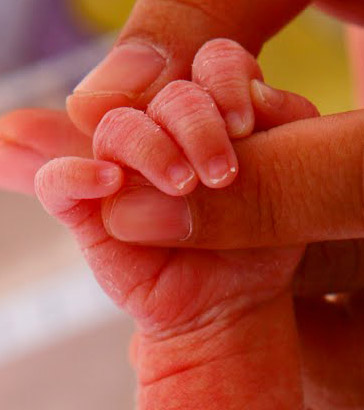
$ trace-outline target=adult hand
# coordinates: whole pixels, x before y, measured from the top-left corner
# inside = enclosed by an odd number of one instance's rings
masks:
[[[197,284],[192,282],[190,288],[184,288],[184,277],[201,283],[205,275],[211,277],[209,298],[218,297],[230,286],[230,291],[237,291],[234,280],[241,275],[248,302],[262,295],[268,300],[261,305],[253,306],[236,320],[236,326],[228,326],[230,309],[222,304],[221,308],[228,316],[222,315],[215,328],[211,323],[203,328],[204,320],[193,324],[201,330],[185,334],[183,339],[175,337],[176,344],[159,341],[151,344],[145,342],[142,336],[135,337],[132,352],[135,364],[140,370],[144,367],[155,368],[148,360],[152,358],[164,365],[164,360],[177,364],[174,368],[163,368],[170,377],[160,379],[157,390],[171,380],[172,392],[168,398],[148,396],[153,389],[153,384],[146,387],[149,403],[169,403],[172,396],[185,408],[184,401],[194,396],[198,402],[190,404],[196,408],[220,408],[221,400],[229,389],[223,384],[225,368],[236,377],[236,389],[241,392],[243,403],[251,409],[300,408],[302,384],[300,380],[295,328],[290,299],[286,289],[300,254],[298,249],[289,251],[265,251],[201,253],[189,251],[191,263],[185,265],[180,277],[181,283],[177,289],[170,287],[169,275],[164,276],[166,283],[161,298],[173,301],[173,314],[178,307],[174,293],[185,289],[183,303],[187,314],[194,314],[193,309],[189,311],[187,302],[197,295],[190,290]],[[307,294],[318,296],[296,300],[296,311],[304,368],[303,378],[306,406],[327,410],[349,408],[357,409],[362,407],[363,362],[362,355],[363,332],[362,325],[363,300],[358,296],[341,298],[338,303],[329,303],[320,297],[331,290],[333,286],[338,289],[342,276],[344,289],[358,290],[362,287],[359,246],[354,253],[354,241],[346,243],[331,243],[308,246],[305,258],[304,275],[299,275],[301,284]],[[11,132],[11,149],[18,149],[18,142],[24,152],[38,150],[44,156],[48,155],[55,156],[57,150],[47,148],[59,142],[59,154],[64,156],[66,144],[61,141],[78,141],[81,134],[69,125],[69,121],[64,114],[45,111],[25,111],[11,114],[1,121],[1,134]],[[110,278],[106,276],[100,281],[116,285],[111,291],[119,302],[122,295],[119,291],[135,284],[152,266],[152,261],[146,260],[143,265],[133,247],[126,246],[124,263],[114,260],[119,267],[119,283],[115,283],[114,274]],[[21,169],[22,174],[16,168],[24,163],[30,164],[31,155],[18,163],[18,156],[13,157],[1,174],[2,180],[11,180],[13,171],[22,179],[26,188],[34,176],[33,171],[37,166]],[[187,397],[183,398],[184,388],[189,387],[182,383],[184,374],[192,380],[196,377],[205,393],[198,396],[196,390]],[[74,143],[77,148],[67,155],[89,155],[89,140],[81,137],[86,143]],[[197,267],[204,253],[213,267],[207,265],[205,270],[188,270],[189,266]],[[218,292],[214,291],[217,269],[224,265],[227,269],[219,281]],[[226,355],[226,361],[212,360],[221,353]],[[147,300],[149,306],[156,295],[153,291]],[[210,346],[210,355],[206,357],[205,346]],[[164,251],[154,250],[153,258]],[[210,380],[206,380],[204,376],[211,370]],[[230,403],[223,408],[234,408],[234,404]],[[209,340],[217,340],[213,346],[209,345]],[[278,393],[278,386],[282,386],[283,392]],[[57,133],[60,128],[69,132]],[[143,294],[143,287],[135,292]],[[176,252],[173,257],[177,263],[178,259]],[[235,370],[229,365],[236,362]],[[158,307],[160,314],[165,306]],[[315,251],[316,246],[320,246],[321,251]],[[281,266],[291,261],[291,266]],[[206,321],[214,317],[206,315]],[[224,346],[230,350],[223,353]],[[160,353],[154,355],[154,348]],[[273,268],[278,260],[280,265]],[[9,171],[9,163],[14,166]],[[95,262],[99,254],[95,252]],[[236,409],[241,405],[236,401]]]
[[[193,59],[199,48],[207,41],[214,38],[223,37],[237,41],[256,56],[264,43],[310,3],[310,0],[188,0],[138,0],[128,22],[122,31],[113,49],[103,62],[76,88],[73,94],[68,100],[68,111],[75,124],[88,135],[92,135],[97,125],[105,113],[114,108],[128,106],[144,109],[154,96],[168,83],[177,79],[189,79]],[[241,120],[245,125],[247,135],[252,131],[254,117],[252,112],[247,108],[240,112]],[[235,128],[234,120],[230,127]],[[226,119],[229,126],[229,115]]]
[[[294,250],[282,250],[283,253],[273,251],[247,252],[238,251],[234,252],[203,252],[181,251],[177,253],[181,258],[176,257],[174,261],[177,265],[166,264],[165,270],[159,273],[166,273],[167,280],[161,288],[157,288],[158,291],[167,292],[163,286],[167,286],[173,298],[173,288],[168,280],[170,269],[174,272],[183,266],[184,271],[178,276],[182,279],[189,270],[190,266],[193,273],[197,267],[201,274],[200,278],[204,283],[205,272],[207,277],[211,279],[211,283],[205,280],[212,287],[216,286],[216,281],[224,283],[227,278],[227,288],[222,286],[216,294],[217,298],[221,297],[220,291],[230,294],[238,291],[237,300],[234,295],[231,299],[239,301],[238,306],[233,306],[227,303],[226,314],[222,323],[218,319],[213,323],[217,326],[206,326],[207,334],[203,331],[193,333],[197,341],[210,336],[210,332],[220,331],[219,326],[229,324],[226,332],[220,332],[221,340],[213,339],[219,342],[217,348],[221,344],[229,349],[242,348],[250,353],[242,356],[242,361],[235,361],[238,368],[235,374],[231,361],[222,360],[220,366],[211,365],[211,356],[206,357],[206,346],[211,347],[207,342],[200,350],[195,350],[197,357],[192,357],[193,363],[187,363],[182,360],[191,355],[191,340],[185,334],[185,328],[181,327],[177,328],[177,334],[180,329],[186,338],[175,337],[174,341],[180,344],[182,356],[179,366],[191,366],[191,372],[186,372],[187,378],[192,374],[192,381],[196,375],[200,379],[200,374],[196,374],[196,361],[207,362],[206,372],[201,372],[206,376],[218,371],[222,373],[231,386],[244,382],[248,385],[247,389],[242,390],[240,396],[234,395],[238,407],[243,404],[258,408],[264,408],[266,399],[271,394],[275,397],[269,403],[270,408],[277,400],[288,408],[299,407],[302,399],[299,392],[301,388],[297,359],[297,346],[294,339],[294,325],[292,321],[292,311],[287,291],[293,270],[299,259],[302,250],[298,248]],[[322,371],[323,368],[330,373],[330,379],[328,385],[330,396],[335,395],[343,402],[350,400],[359,403],[361,399],[360,390],[356,388],[357,382],[361,380],[360,371],[353,372],[343,372],[341,368],[345,366],[345,360],[341,360],[331,367],[321,361],[323,356],[320,350],[321,346],[316,343],[312,343],[312,339],[317,335],[316,323],[310,322],[310,316],[306,314],[313,305],[309,303],[301,312],[303,332],[302,336],[305,343],[305,348],[307,375],[305,379],[306,400],[323,409],[327,398],[320,397],[317,380],[315,380],[318,371]],[[149,377],[147,371],[164,372],[172,372],[175,377],[171,377],[166,384],[164,376],[160,381],[162,385],[154,383],[143,391],[148,400],[157,392],[161,401],[166,396],[171,396],[174,391],[174,382],[180,385],[184,377],[173,372],[178,370],[178,366],[174,370],[168,367],[173,359],[169,360],[169,352],[178,363],[178,356],[174,350],[175,344],[154,343],[153,338],[156,333],[159,341],[161,328],[153,329],[151,338],[149,338],[149,332],[145,332],[145,321],[143,327],[143,336],[139,342],[138,364],[141,377]],[[312,112],[311,107],[298,97],[285,93],[277,95],[273,90],[268,90],[268,94],[261,94],[262,88],[256,88],[256,84],[253,84],[252,92],[253,100],[257,114],[258,125],[262,128],[299,118],[298,113],[294,113],[294,106],[303,118]],[[41,128],[44,133],[39,134],[43,137],[38,140],[40,151],[46,154],[47,150],[42,145],[48,146],[48,156],[51,147],[55,141],[51,141],[53,130],[61,125],[60,119],[61,113],[54,113],[29,111],[10,115],[1,123],[6,126],[7,134],[10,134],[13,142],[17,140],[23,145],[27,144],[25,136],[36,136]],[[90,262],[100,276],[100,280],[107,288],[112,284],[112,280],[121,281],[115,283],[111,292],[116,300],[121,304],[128,289],[126,285],[133,286],[133,281],[142,279],[136,262],[130,274],[130,264],[123,265],[116,260],[119,269],[115,269],[112,259],[104,255],[110,255],[103,249],[104,243],[99,246],[91,247],[90,252],[87,252]],[[65,217],[77,232],[82,231],[86,236],[80,238],[81,242],[90,238],[97,239],[97,235],[105,233],[102,227],[92,223],[92,218],[77,226],[77,218],[82,218],[88,207],[74,207],[71,213],[62,213],[61,218]],[[53,194],[53,206],[69,206],[70,202],[62,200],[62,190],[67,187],[66,163],[60,163],[58,169],[64,174],[57,177],[57,170],[56,163],[52,163],[56,169],[51,172],[54,178],[49,186],[44,185],[46,191],[53,187],[58,187]],[[264,345],[261,352],[271,352],[277,360],[285,354],[286,366],[282,368],[277,365],[269,354],[263,354],[263,360],[252,366],[245,363],[255,355],[254,344],[262,340],[269,340],[273,343],[277,343],[282,349],[275,350],[276,346]],[[327,306],[321,301],[316,302],[317,308],[326,313],[321,316],[326,321],[328,317],[334,324],[347,306],[355,307],[351,309],[356,312],[357,300],[354,304],[346,300],[344,304]],[[66,141],[77,141],[80,139],[84,142],[74,145],[78,148],[74,153],[69,150],[68,154],[80,155],[90,151],[87,147],[88,140],[70,127],[68,120],[64,116],[63,131],[67,131]],[[81,164],[82,176],[80,193],[91,182],[92,187],[95,188],[95,182],[99,181],[92,172],[104,169],[107,164],[98,162],[96,168],[92,168],[91,163],[86,161]],[[331,288],[332,278],[323,275],[318,283],[305,282],[306,293],[314,294],[326,293]],[[162,356],[159,361],[161,368],[157,368],[154,363],[150,363],[145,357],[146,353],[155,349],[161,350]],[[254,385],[259,378],[269,393],[254,403],[251,402],[250,394],[255,399],[258,395]],[[110,241],[111,251],[113,255],[119,254],[125,264],[126,256],[120,251],[124,250],[129,258],[134,256],[129,250],[133,247],[124,247],[120,249],[112,246],[118,241]],[[99,195],[104,195],[106,190],[108,194],[119,187],[119,183],[101,188],[105,191],[100,192],[100,186],[96,186]],[[286,385],[285,393],[278,397],[274,395],[277,390],[277,383],[287,383],[288,379],[290,384]],[[61,155],[65,153],[65,132],[57,137]],[[343,380],[339,376],[343,374],[347,376],[347,387],[346,391],[338,390],[336,386]],[[348,337],[340,342],[346,346],[350,345],[351,350],[356,349],[355,338]],[[234,317],[235,313],[240,314],[244,313],[244,321],[238,321],[237,327],[230,326],[231,321]],[[231,399],[226,395],[222,394],[216,404],[220,408],[225,406],[227,400]],[[208,394],[215,389],[211,384],[216,380],[205,380],[205,387]],[[192,281],[187,291],[187,296],[193,296],[191,289],[203,290]],[[360,281],[347,281],[353,291],[360,288]],[[250,337],[241,341],[233,335],[237,332],[245,336],[255,336],[254,342]],[[244,286],[239,287],[240,270],[245,272]],[[271,370],[271,366],[282,372],[281,377],[278,379]],[[203,395],[199,395],[200,401],[207,403],[204,407],[213,406]],[[333,326],[329,327],[320,326],[321,333],[332,331]],[[194,318],[205,317],[192,309],[190,313]],[[318,259],[316,254],[311,254],[314,267],[318,267],[317,263]],[[335,345],[335,354],[342,354],[341,345]],[[198,292],[197,301],[203,302],[205,295]],[[218,357],[226,355],[226,351],[216,349]],[[345,325],[349,329],[353,330],[350,317]],[[105,259],[111,262],[106,268],[101,263]],[[143,315],[143,311],[135,313],[135,309],[131,308],[131,312],[138,316]],[[241,368],[249,369],[248,374],[241,374]],[[182,383],[184,389],[189,392],[190,385]],[[150,264],[143,268],[143,273],[147,274]],[[280,275],[277,275],[275,264],[279,264]],[[214,305],[217,300],[209,296],[209,301]],[[250,305],[245,303],[248,296],[252,297]],[[158,406],[158,398],[153,397],[152,401]],[[237,376],[231,380],[226,377],[230,374]],[[142,254],[138,260],[140,264],[145,258]],[[269,374],[269,381],[262,378],[265,374]],[[269,322],[273,323],[274,329],[266,326]],[[30,137],[30,146],[37,147]],[[237,283],[228,279],[237,276]],[[55,185],[58,179],[62,181],[61,186]],[[284,263],[291,264],[290,268],[280,265]],[[276,322],[278,317],[282,327],[277,326]],[[184,408],[188,408],[184,403],[181,398],[180,402]],[[77,166],[77,160],[74,159],[70,162]],[[53,147],[51,156],[55,155],[56,149]],[[131,274],[137,276],[130,279],[132,283],[128,283]],[[281,329],[285,328],[287,333],[283,333],[283,341]],[[276,98],[272,100],[267,97],[272,97],[272,91]],[[124,270],[124,276],[119,275],[120,270]],[[189,301],[188,297],[183,300],[184,304]],[[168,352],[163,356],[164,346]],[[267,174],[262,174],[263,182]],[[224,276],[220,280],[219,271]],[[246,300],[243,304],[239,306],[241,300]],[[136,289],[141,292],[144,286]],[[320,316],[316,314],[315,319],[319,320]],[[75,176],[71,171],[70,179]],[[174,302],[178,302],[178,297],[174,298]],[[166,306],[161,305],[160,308],[164,310]],[[196,407],[196,403],[187,402]],[[148,248],[143,249],[147,255]],[[236,354],[240,356],[239,351],[235,350]],[[135,298],[136,306],[139,298]],[[217,313],[221,312],[218,305]],[[285,172],[283,168],[277,171]],[[202,323],[197,320],[197,326]],[[91,212],[96,210],[91,207]],[[129,264],[134,261],[129,259]],[[187,321],[187,326],[192,324]],[[253,325],[254,331],[250,332]],[[27,175],[27,181],[31,179]],[[48,199],[52,201],[52,195]],[[216,272],[215,276],[210,272]],[[252,272],[252,278],[248,273]],[[180,287],[178,292],[184,289]],[[178,303],[174,307],[178,309]],[[280,154],[277,150],[278,159]],[[230,287],[231,281],[234,286]],[[286,319],[281,321],[282,316]],[[35,169],[37,164],[33,164]],[[60,209],[56,209],[57,214]],[[101,249],[101,253],[96,252]],[[149,305],[144,307],[149,309]],[[206,316],[212,320],[211,316]],[[31,157],[26,158],[30,161]],[[236,341],[239,345],[235,346]],[[281,105],[277,104],[279,100]],[[205,264],[207,259],[209,263]],[[182,260],[186,262],[181,264]],[[162,337],[166,335],[162,333]]]
[[[38,177],[38,190],[49,210],[70,226],[80,242],[84,253],[104,288],[118,304],[123,306],[138,320],[140,331],[133,344],[133,354],[140,378],[140,408],[175,408],[172,399],[183,409],[239,408],[242,404],[258,410],[267,399],[255,400],[257,384],[266,391],[273,403],[285,402],[285,409],[299,408],[301,400],[298,354],[291,298],[287,291],[292,273],[300,258],[302,249],[226,252],[190,251],[131,246],[111,238],[104,229],[100,213],[99,200],[76,200],[70,198],[108,195],[119,189],[123,173],[113,164],[79,158],[88,156],[90,140],[80,134],[61,112],[27,110],[10,114],[0,122],[2,136],[10,134],[3,146],[4,173],[0,175],[0,183],[6,186],[15,174],[19,179],[18,190],[27,192],[35,170],[48,157],[65,154],[66,142],[73,141],[74,151],[68,148],[66,153],[77,157],[49,162]],[[231,390],[222,385],[216,389],[216,382],[220,377],[228,379],[234,374]],[[35,152],[40,153],[41,161],[33,161]],[[247,389],[239,389],[244,380],[247,384]],[[277,395],[276,386],[285,390]],[[232,389],[234,385],[239,392],[239,398]],[[77,172],[78,187],[73,183]],[[17,169],[24,161],[28,166]],[[279,324],[274,320],[275,316],[280,316]],[[214,404],[211,398],[213,390],[215,394]],[[214,340],[212,347],[208,340]],[[271,358],[268,351],[274,352]],[[57,129],[63,129],[59,135]]]
[[[8,190],[28,194],[34,194],[34,177],[39,168],[53,158],[72,155],[92,158],[92,147],[90,138],[76,129],[65,112],[42,109],[24,109],[17,111],[11,112],[0,117],[0,188]]]
[[[214,38],[223,37],[236,40],[254,55],[258,54],[264,43],[290,21],[294,17],[313,1],[307,0],[238,0],[138,0],[129,20],[123,29],[113,49],[106,58],[76,89],[68,101],[68,111],[75,124],[88,135],[92,134],[103,115],[111,109],[123,106],[131,106],[144,109],[153,97],[168,83],[176,79],[189,79],[191,63],[198,49],[207,41]],[[325,10],[340,18],[362,24],[364,20],[364,8],[361,0],[322,0],[316,3]],[[248,134],[252,127],[253,115],[248,109],[240,113]]]

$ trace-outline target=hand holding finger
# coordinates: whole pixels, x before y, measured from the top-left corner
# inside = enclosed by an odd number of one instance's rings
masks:
[[[181,226],[181,232],[169,245],[218,249],[239,248],[303,243],[308,242],[363,237],[364,231],[362,193],[363,189],[362,158],[363,142],[361,134],[364,118],[362,111],[333,116],[311,119],[285,125],[269,132],[257,134],[246,140],[237,142],[235,146],[241,169],[241,176],[230,187],[212,192],[206,188],[200,187],[189,196],[183,215],[169,215],[175,220],[187,220],[192,228],[189,237],[185,238],[186,232],[185,225]],[[113,207],[115,213],[108,219],[109,231],[122,240],[129,240],[124,236],[121,216],[125,211],[122,201]],[[133,206],[133,212],[138,213],[138,207],[136,202]],[[166,224],[166,214],[160,216]],[[137,240],[137,230],[132,240]],[[155,206],[150,202],[149,207]]]

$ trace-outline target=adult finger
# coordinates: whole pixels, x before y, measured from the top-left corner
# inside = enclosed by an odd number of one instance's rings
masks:
[[[267,130],[285,124],[303,119],[311,118],[319,116],[319,113],[316,107],[307,99],[299,95],[289,92],[275,89],[258,80],[253,80],[250,85],[252,104],[256,119],[256,131]]]
[[[171,192],[170,181],[165,184],[166,174],[163,170],[170,169],[175,162],[170,160],[176,156],[171,156],[168,148],[171,144],[161,130],[141,112],[132,109],[124,108],[109,112],[98,127],[94,140],[94,151],[97,158],[105,160],[112,160],[136,169],[147,177],[162,191],[168,194],[176,194],[176,188]],[[209,134],[209,140],[202,143],[206,146],[210,144],[210,136],[220,130],[219,123],[215,124],[212,130],[205,126],[206,120],[201,122],[200,113],[202,105],[200,100],[195,102],[196,108],[190,103],[192,91],[188,83],[178,81],[166,87],[156,98],[149,107],[148,113],[176,137],[189,140],[190,134],[195,135],[197,133],[187,131],[190,127],[188,123],[192,123],[194,129],[200,123],[200,130],[198,134],[203,138]],[[124,212],[124,220],[135,223],[140,221],[140,229],[132,226],[129,234],[136,230],[145,233],[144,239],[151,238],[158,233],[158,239],[165,239],[176,234],[175,228],[183,229],[186,238],[190,233],[191,221],[182,214],[168,221],[168,212],[173,212],[176,206],[183,210],[186,203],[184,199],[174,200],[162,195],[156,190],[150,187],[129,194],[128,199],[123,196],[123,202],[131,204],[136,201],[141,202],[145,197],[147,206],[143,211],[139,210],[143,217],[132,209],[132,214]],[[282,99],[288,107],[282,110],[282,103],[277,110],[274,104],[260,99],[261,93],[252,98],[257,116],[262,124],[286,122],[293,118],[306,118],[315,114],[315,108],[305,99],[297,95],[277,90],[269,89],[276,94],[283,94]],[[190,104],[174,104],[170,107],[170,98],[159,98],[169,96],[171,88],[178,99],[182,94]],[[183,184],[183,190],[189,189],[189,194],[197,185]],[[209,151],[206,147],[200,154],[196,150],[196,155],[204,156]],[[188,122],[183,121],[183,113],[188,113]],[[207,112],[211,112],[211,103],[209,100]],[[167,216],[165,223],[159,218]],[[170,206],[166,208],[162,205],[169,202]],[[151,218],[156,221],[156,225],[151,223]],[[148,209],[150,203],[155,205]],[[109,215],[107,210],[104,215]],[[148,230],[143,226],[148,225]]]
[[[70,155],[77,155],[89,158],[92,154],[91,140],[77,129],[69,119],[65,111],[58,111],[38,109],[29,109],[11,112],[0,118],[0,188],[23,193],[34,194],[34,176],[39,168],[52,158]]]
[[[116,237],[125,241],[143,242],[143,234],[150,240],[154,233],[158,244],[158,229],[153,232],[148,231],[149,218],[153,216],[153,227],[158,226],[158,217],[166,224],[168,219],[182,221],[179,234],[173,239],[168,245],[217,249],[244,248],[304,243],[318,241],[361,238],[364,234],[363,193],[363,159],[364,141],[361,134],[364,124],[364,111],[359,111],[328,117],[310,119],[288,124],[234,143],[240,164],[241,174],[229,188],[213,191],[201,186],[184,200],[185,208],[178,207],[178,217],[170,207],[170,214],[159,214],[153,210],[157,193],[153,193],[153,200],[148,202],[148,193],[141,187],[135,201],[126,202],[116,197],[108,207],[108,230]],[[143,212],[136,220],[145,227],[142,231],[138,223],[134,232],[130,223],[131,219],[125,220],[124,215],[138,215],[141,208]],[[151,212],[146,212],[148,206]],[[129,235],[124,235],[126,229]]]
[[[104,114],[112,109],[124,106],[131,106],[144,109],[154,96],[167,84],[173,80],[190,78],[192,61],[199,48],[208,40],[219,37],[225,37],[238,41],[254,55],[258,53],[264,42],[309,4],[309,0],[280,0],[273,2],[269,0],[259,0],[252,2],[248,0],[235,1],[231,0],[222,1],[218,0],[138,0],[129,20],[112,50],[103,62],[77,87],[67,103],[69,114],[77,126],[86,133],[91,135]]]
[[[193,66],[193,80],[209,92],[214,99],[225,121],[230,138],[238,138],[249,135],[255,130],[267,130],[277,126],[302,119],[320,116],[317,108],[305,98],[293,93],[272,88],[262,82],[263,77],[256,59],[247,51],[236,42],[226,39],[216,39],[205,44],[196,55]]]

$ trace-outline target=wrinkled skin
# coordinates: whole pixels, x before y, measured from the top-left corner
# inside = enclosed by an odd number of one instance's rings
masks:
[[[69,214],[58,215],[66,222],[74,224],[80,223],[75,230],[90,263],[105,288],[120,304],[124,304],[139,320],[144,334],[148,334],[148,343],[156,338],[165,339],[172,335],[182,335],[192,329],[206,329],[210,319],[216,318],[215,323],[221,323],[221,314],[232,329],[237,322],[240,331],[250,325],[249,316],[267,324],[283,316],[292,308],[286,295],[293,272],[300,258],[302,250],[213,252],[203,251],[173,251],[173,256],[169,251],[146,248],[136,248],[111,239],[101,225],[99,201],[83,201]],[[363,400],[361,390],[362,374],[360,341],[363,337],[360,323],[362,308],[359,298],[345,298],[333,306],[321,301],[301,301],[298,309],[300,328],[305,358],[305,382],[306,404],[312,408],[326,409],[362,408]],[[189,292],[190,288],[169,282],[171,272],[182,280],[189,271],[194,280],[203,279],[210,273],[204,285],[222,285],[218,292],[206,292],[194,283],[197,294]],[[295,357],[298,353],[293,349],[288,355],[285,349],[284,359],[279,364],[281,371],[283,362],[293,363],[286,375],[296,384],[298,369]],[[285,404],[275,408],[298,408],[303,404],[296,385],[290,389],[295,391],[294,397],[286,391]],[[38,158],[35,165],[31,153],[3,146],[4,154],[24,154],[24,159],[32,162],[34,171],[47,158]],[[174,297],[169,305],[172,309],[167,316],[159,307],[160,292]],[[257,373],[261,381],[263,373],[268,371],[270,378],[274,380],[273,366],[265,361]],[[246,396],[243,403],[251,408],[272,408],[272,403],[252,403]],[[274,341],[270,347],[278,348],[280,330],[269,334]],[[228,307],[219,305],[220,300],[231,296],[234,302]],[[126,252],[131,264],[125,267],[121,264],[126,259],[116,257]],[[19,190],[28,187],[32,178],[26,175],[26,181],[21,181]],[[27,114],[20,113],[20,121],[12,125],[17,127],[26,121]],[[247,386],[248,375],[240,373],[240,383]],[[329,358],[336,357],[337,361],[325,360],[328,345],[332,350]],[[20,135],[28,137],[31,133],[31,126],[25,134],[14,132],[16,140]],[[244,297],[248,295],[256,297],[252,306]],[[289,325],[294,328],[293,323],[288,320],[283,327],[288,334]],[[193,298],[191,310],[185,308],[185,302]],[[278,272],[280,281],[274,280],[273,290],[270,281]],[[249,335],[259,340],[259,335],[250,329]],[[244,281],[249,276],[248,272],[254,274],[254,279]],[[211,312],[210,307],[217,304],[220,308]],[[258,366],[248,366],[253,374]],[[293,344],[295,340],[293,333],[288,339]],[[142,356],[141,349],[136,349],[136,356]],[[45,119],[55,114],[43,113]],[[67,155],[81,155],[70,150]],[[266,270],[262,271],[261,260],[265,263]],[[87,217],[85,221],[77,220],[80,216]],[[234,286],[225,279],[230,276]],[[257,395],[257,390],[253,388],[250,393]],[[332,334],[338,342],[332,344]],[[275,313],[274,319],[269,315],[270,311]],[[341,334],[346,335],[343,339],[336,337]],[[54,127],[50,127],[48,131],[54,133]],[[221,276],[216,267],[226,275]],[[38,118],[38,126],[44,121]],[[83,212],[92,212],[91,217]],[[236,320],[236,314],[243,319]],[[323,340],[330,340],[326,346]],[[243,342],[240,347],[247,348]],[[147,382],[154,381],[152,376]],[[51,156],[58,156],[55,151]],[[17,170],[20,181],[21,173]],[[105,196],[114,192],[110,190]],[[215,272],[210,279],[211,271]],[[187,353],[192,354],[191,348]]]
[[[282,396],[286,404],[276,408],[298,408],[301,401],[296,333],[288,291],[293,273],[302,253],[302,249],[212,252],[192,250],[170,250],[138,247],[121,243],[109,237],[101,224],[99,201],[84,201],[80,211],[69,215],[62,213],[62,220],[77,226],[76,218],[85,217],[84,211],[93,214],[74,229],[86,256],[103,286],[117,302],[127,308],[139,321],[142,334],[134,340],[132,356],[139,371],[139,376],[145,386],[140,395],[140,403],[158,400],[153,392],[153,386],[170,397],[176,388],[175,384],[162,388],[154,381],[169,375],[167,379],[172,382],[175,376],[179,391],[187,383],[177,378],[180,373],[176,351],[172,356],[178,365],[159,367],[149,361],[151,356],[161,363],[168,355],[160,341],[180,340],[176,335],[194,335],[198,340],[222,334],[221,329],[230,329],[233,337],[227,335],[224,344],[236,339],[236,326],[241,339],[235,351],[245,350],[244,359],[226,363],[227,371],[220,367],[209,370],[209,374],[234,373],[234,365],[238,366],[237,385],[251,381],[254,387],[243,389],[244,397],[234,399],[257,409],[269,408],[275,395],[266,394],[270,403],[251,402],[251,394],[256,395],[254,381],[259,380],[268,392],[277,390],[277,380],[285,384],[287,393]],[[323,301],[308,301],[299,302],[299,327],[304,349],[306,371],[305,384],[306,401],[315,409],[345,408],[343,403],[353,403],[350,408],[360,408],[362,399],[360,385],[362,378],[361,366],[351,366],[350,373],[345,370],[349,359],[348,352],[354,352],[357,364],[361,353],[360,302],[345,301],[344,305],[328,305]],[[70,121],[62,113],[26,111],[12,114],[2,121],[2,129],[11,129],[19,141],[26,137],[28,145],[33,146],[32,141],[39,141],[39,125],[51,121],[45,127],[46,135],[62,145],[66,134],[58,132],[60,122],[65,125]],[[214,363],[214,357],[207,355],[204,349],[196,349],[192,343],[180,341],[179,348],[192,362],[181,361],[180,366],[190,366],[192,370],[197,363]],[[87,144],[79,143],[77,155],[88,157],[90,150]],[[326,339],[332,351],[329,357],[340,357],[336,362],[325,359]],[[260,362],[256,361],[256,349],[271,353]],[[67,148],[70,138],[80,142],[80,134],[75,130],[67,135]],[[332,333],[337,337],[338,332],[344,337],[332,346]],[[269,346],[257,345],[257,340],[269,340]],[[216,355],[227,356],[225,352],[216,347]],[[326,395],[321,394],[322,381],[325,383]],[[215,408],[208,400],[203,408]],[[322,344],[317,343],[318,328]],[[24,184],[32,178],[24,175]],[[254,356],[254,367],[249,363]],[[182,399],[182,408],[188,408]],[[199,408],[188,399],[193,408]],[[199,396],[203,402],[203,394],[199,391]],[[343,314],[350,308],[350,315]],[[68,150],[67,155],[76,154]],[[207,392],[210,385],[206,382]],[[214,382],[213,391],[217,390]]]

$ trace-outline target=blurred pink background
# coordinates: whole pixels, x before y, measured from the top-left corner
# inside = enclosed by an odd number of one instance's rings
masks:
[[[68,232],[47,216],[35,199],[0,191],[0,410],[44,410],[55,409],[69,410],[132,409],[134,398],[134,379],[128,360],[128,344],[132,329],[131,321],[102,294]],[[88,23],[72,12],[69,0],[1,0],[0,5],[0,114],[19,107],[40,106],[63,109],[66,97],[78,82],[106,53],[114,39],[113,34],[95,32]]]

